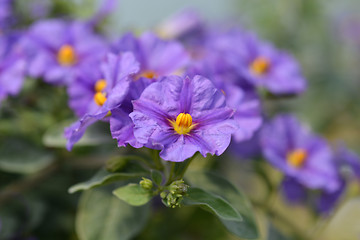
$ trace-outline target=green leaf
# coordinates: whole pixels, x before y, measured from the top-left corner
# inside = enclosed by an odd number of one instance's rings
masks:
[[[1,145],[0,148],[0,169],[8,172],[25,174],[29,174],[34,173],[50,165],[54,160],[54,156],[52,153],[26,142],[16,139],[9,139]]]
[[[106,188],[99,188],[95,189],[89,190],[82,194],[79,205],[76,218],[76,231],[80,240],[98,240],[102,239],[107,240],[125,240],[132,239],[144,228],[149,216],[149,206],[145,205],[140,207],[133,207],[119,200],[111,194],[111,190]]]
[[[69,189],[69,193],[74,193],[78,191],[85,190],[101,186],[112,183],[117,181],[121,181],[130,179],[135,178],[139,178],[148,174],[145,172],[138,172],[132,173],[134,172],[124,173],[111,173],[109,172],[105,169],[100,169],[92,178],[85,182],[76,184]]]
[[[152,169],[151,172],[151,177],[155,184],[158,184],[156,185],[160,186],[162,182],[162,173],[160,171]]]
[[[100,144],[112,142],[112,138],[109,136],[109,132],[108,128],[105,128],[102,122],[97,122],[90,126],[89,126],[82,138],[77,142],[75,146],[95,146]],[[70,121],[65,121],[48,129],[43,137],[43,144],[48,147],[53,147],[62,148],[66,147],[66,140],[64,136],[64,129],[69,126],[74,122]]]
[[[124,201],[133,206],[140,206],[145,204],[149,201],[151,200],[152,196],[151,192],[148,191],[143,188],[138,184],[129,184],[127,185],[119,188],[113,191],[113,194],[120,199]]]
[[[224,178],[213,173],[205,172],[190,172],[185,175],[186,179],[192,187],[200,187],[208,192],[215,194],[220,196],[228,202],[236,209],[243,219],[243,221],[239,221],[227,220],[220,218],[220,220],[229,231],[238,236],[242,238],[249,239],[255,239],[259,237],[257,226],[254,219],[254,216],[251,205],[247,198],[240,191]]]
[[[269,222],[268,227],[267,240],[289,240],[291,239],[284,236],[284,235]]]
[[[242,221],[242,217],[240,215],[227,201],[220,197],[214,194],[205,191],[199,188],[188,188],[187,194],[184,198],[182,203],[185,205],[198,205],[204,207],[209,210],[215,214],[220,218],[226,220],[238,221]]]

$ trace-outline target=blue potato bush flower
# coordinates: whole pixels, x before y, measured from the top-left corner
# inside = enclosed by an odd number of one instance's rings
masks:
[[[0,210],[0,239],[72,239],[75,231],[79,240],[154,239],[171,238],[227,239],[229,232],[242,239],[279,239],[282,227],[291,239],[321,239],[317,234],[317,229],[304,233],[290,217],[278,209],[295,205],[311,216],[308,225],[320,225],[316,221],[330,221],[344,202],[359,195],[360,157],[344,144],[333,144],[333,119],[319,128],[323,136],[310,130],[307,124],[299,121],[291,111],[297,97],[316,85],[307,81],[300,66],[310,67],[293,56],[301,56],[295,49],[287,51],[276,46],[284,47],[280,41],[275,44],[261,38],[262,35],[234,24],[209,23],[195,11],[187,9],[174,15],[150,29],[120,33],[106,28],[107,19],[116,5],[116,0],[102,0],[92,15],[79,20],[77,8],[85,9],[89,3],[65,1],[33,1],[26,3],[15,0],[0,0],[0,171],[7,173],[0,176],[0,207],[5,204]],[[341,102],[340,107],[348,107],[338,115],[334,106],[335,118],[348,119],[348,109],[357,108],[348,103]],[[190,232],[173,233],[180,221],[186,222]],[[80,199],[68,196],[67,192],[84,191]],[[326,82],[333,72],[324,64]],[[269,224],[267,233],[260,233],[258,229],[265,229],[261,220]],[[304,68],[310,79],[319,76]],[[322,90],[317,97],[326,99],[326,88]],[[311,108],[315,101],[299,103]],[[160,207],[181,208],[176,211],[165,210]],[[301,118],[313,122],[309,113]],[[93,173],[97,171],[89,180],[77,183]],[[73,123],[65,128],[63,123],[71,119]],[[43,231],[41,227],[45,221],[50,227]],[[343,83],[339,85],[335,95],[340,94]],[[356,123],[352,122],[350,130],[355,132]],[[68,224],[76,221],[76,230]],[[288,33],[281,37],[290,41]],[[208,212],[195,210],[199,206]],[[285,201],[277,202],[280,195]],[[213,214],[219,221],[213,222]],[[49,215],[55,219],[45,220]]]

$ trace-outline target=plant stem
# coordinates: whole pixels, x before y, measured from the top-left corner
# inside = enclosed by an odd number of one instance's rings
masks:
[[[173,180],[173,179],[175,172],[176,164],[175,162],[171,162],[171,166],[168,179],[165,185],[169,185]]]
[[[168,179],[166,183],[166,185],[169,185],[173,181],[182,179],[186,171],[190,164],[197,155],[199,153],[197,153],[192,156],[192,157],[188,159],[183,162],[172,162],[171,164],[171,168]]]
[[[164,167],[161,161],[159,154],[159,150],[150,149],[150,153],[153,160],[157,169],[161,171],[165,170],[164,169]]]

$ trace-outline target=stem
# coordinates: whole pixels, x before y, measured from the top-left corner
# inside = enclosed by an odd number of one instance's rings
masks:
[[[187,169],[194,158],[196,158],[196,157],[198,153],[195,153],[192,157],[188,159],[183,162],[172,162],[171,165],[171,169],[169,175],[169,177],[166,183],[166,185],[169,185],[173,181],[182,179]]]
[[[155,164],[156,168],[157,169],[161,171],[165,170],[164,169],[164,167],[161,161],[159,154],[159,150],[150,149],[150,153],[153,160]]]
[[[182,179],[186,171],[190,164],[193,160],[198,154],[198,152],[196,153],[190,158],[184,161],[184,165],[183,165],[181,170],[180,168],[180,173],[177,174],[177,178],[180,179]]]
[[[174,162],[171,163],[171,168],[170,170],[168,179],[165,185],[169,185],[173,180],[172,180],[174,176],[176,165],[176,163]]]

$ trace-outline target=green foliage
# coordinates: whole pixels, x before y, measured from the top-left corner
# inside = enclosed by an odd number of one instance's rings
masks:
[[[220,196],[235,208],[242,217],[242,221],[237,221],[224,219],[220,218],[220,220],[227,229],[234,234],[242,238],[249,239],[256,239],[259,235],[251,205],[247,198],[236,188],[229,182],[225,179],[219,176],[212,173],[202,172],[188,172],[185,177],[190,182],[191,186],[198,186],[210,193]]]
[[[98,240],[102,239],[111,240],[124,240],[131,239],[140,232],[148,220],[149,214],[149,205],[144,205],[140,207],[133,207],[122,201],[112,195],[110,189],[104,188],[96,188],[98,189],[89,190],[83,193],[80,202],[76,219],[76,230],[80,240]]]
[[[146,189],[145,189],[138,184],[132,184],[132,183],[125,186],[119,188],[113,191],[113,194],[120,199],[133,206],[141,206],[145,204],[151,200],[152,196],[152,192]]]
[[[0,145],[0,169],[7,172],[26,174],[34,173],[50,165],[54,160],[54,155],[50,152],[46,150],[42,149],[27,142],[19,139],[7,139],[4,143]]]
[[[76,184],[69,189],[69,193],[74,193],[78,191],[86,190],[97,187],[109,184],[114,182],[128,180],[128,179],[139,178],[147,174],[146,172],[141,172],[115,173],[111,173],[109,172],[105,169],[100,169],[92,178],[85,182]]]
[[[268,227],[267,240],[290,240],[292,239],[288,238],[282,234],[279,230],[274,227],[273,224],[269,223]]]
[[[108,127],[101,122],[97,122],[89,127],[86,131],[84,135],[79,142],[76,143],[76,146],[96,146],[100,144],[109,143],[113,142],[110,136],[109,132]],[[45,133],[43,137],[43,144],[48,147],[64,148],[66,145],[66,140],[64,136],[64,128],[70,126],[74,121],[66,121],[61,123],[60,123],[49,128]]]
[[[151,177],[155,184],[157,184],[159,187],[162,183],[162,173],[160,171],[152,169],[151,172]]]
[[[240,214],[225,200],[219,196],[205,191],[199,188],[189,188],[187,194],[184,198],[183,203],[185,205],[195,205],[200,206],[212,212],[221,219],[233,221],[237,221],[241,222],[242,218]]]

